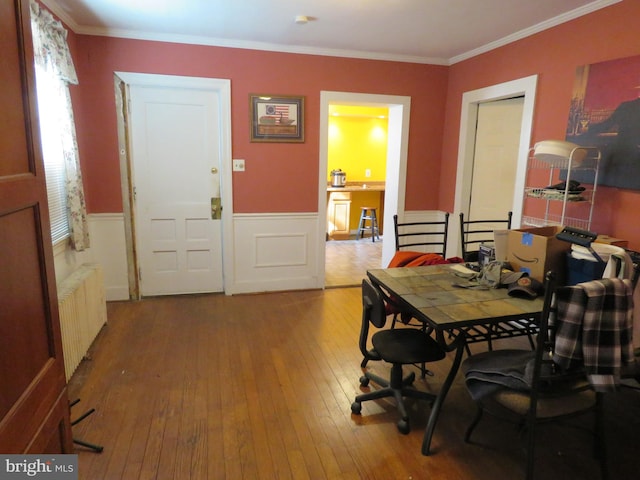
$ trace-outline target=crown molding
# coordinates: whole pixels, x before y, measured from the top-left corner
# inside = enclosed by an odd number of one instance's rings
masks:
[[[557,26],[593,12],[620,2],[623,0],[598,0],[591,3],[530,27],[485,45],[469,51],[463,54],[452,57],[449,61],[449,65],[452,65],[517,41]]]
[[[623,0],[597,0],[586,5],[533,26],[448,59],[397,54],[343,49],[332,49],[295,45],[288,45],[197,36],[168,34],[82,26],[77,24],[60,6],[55,0],[40,0],[43,4],[72,30],[75,34],[111,37],[162,42],[200,45],[287,53],[373,60],[449,66],[501,47],[617,3]]]

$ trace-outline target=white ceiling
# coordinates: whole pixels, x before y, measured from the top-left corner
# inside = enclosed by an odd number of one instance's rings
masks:
[[[449,65],[613,4],[621,0],[42,0],[45,4],[76,33],[164,41],[348,57],[392,60]],[[311,18],[307,24],[295,24],[296,15],[305,15]]]

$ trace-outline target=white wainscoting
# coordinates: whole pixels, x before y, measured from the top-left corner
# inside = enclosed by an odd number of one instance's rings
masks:
[[[234,276],[232,285],[227,285],[228,293],[234,294],[297,289],[322,288],[324,280],[318,277],[318,213],[286,213],[282,214],[238,214],[233,216],[234,246]],[[106,298],[110,301],[129,299],[126,251],[123,214],[89,214],[89,222],[91,238],[91,250],[81,258],[83,262],[96,262],[102,265],[104,273]],[[63,256],[75,256],[69,249]]]
[[[253,214],[237,214],[233,215],[234,263],[232,284],[226,286],[228,293],[233,294],[289,290],[323,288],[324,284],[324,266],[320,262],[323,245],[317,243],[324,237],[317,229],[325,227],[326,222],[319,222],[317,213],[305,213]],[[82,256],[80,262],[93,262],[102,264],[104,274],[106,298],[110,301],[129,299],[127,265],[123,214],[89,214],[91,249]],[[406,211],[403,216],[404,221],[425,221],[441,219],[444,213],[440,211]],[[386,239],[393,257],[393,224],[387,227]],[[451,215],[450,220],[449,236],[458,235],[457,218]],[[56,257],[56,270],[63,259]],[[72,253],[68,251],[63,254],[68,260]],[[74,270],[68,264],[69,271]]]
[[[400,219],[402,223],[409,222],[420,222],[439,221],[443,220],[446,212],[438,210],[420,210],[418,211],[405,211],[403,217]],[[452,215],[449,215],[450,227],[451,229],[451,223]],[[393,228],[393,224],[391,227]]]
[[[321,288],[325,279],[319,279],[318,250],[318,215],[314,213],[286,213],[282,214],[234,214],[234,246],[235,250],[234,275],[234,282],[231,288],[231,293],[244,293],[298,289]]]
[[[129,286],[127,264],[124,217],[123,213],[108,214],[89,214],[89,220],[91,239],[91,248],[94,260],[102,265],[105,283],[106,301],[129,300]]]
[[[88,221],[91,247],[83,252],[75,252],[65,243],[54,248],[54,259],[57,283],[60,283],[75,272],[84,263],[99,263],[102,267],[107,301],[124,300],[129,300],[129,291],[127,271],[127,264],[124,229],[124,218],[122,212],[112,214],[88,214]]]

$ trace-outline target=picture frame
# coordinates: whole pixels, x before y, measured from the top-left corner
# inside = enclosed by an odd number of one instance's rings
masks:
[[[250,94],[249,98],[250,108],[250,142],[259,142],[304,143],[304,96],[256,94]]]
[[[570,105],[565,140],[583,146],[598,147],[601,153],[598,174],[598,184],[623,189],[640,190],[640,133],[637,128],[640,118],[640,98],[638,94],[638,78],[640,74],[640,55],[627,57],[579,66],[576,69],[572,99]],[[584,183],[592,184],[593,180],[578,169],[575,174],[571,172],[571,178]]]

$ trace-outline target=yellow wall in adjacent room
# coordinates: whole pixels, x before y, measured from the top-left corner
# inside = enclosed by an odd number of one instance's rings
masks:
[[[385,181],[388,125],[388,108],[331,106],[329,120],[328,165],[327,179],[330,180],[330,172],[335,169],[340,169],[346,172],[347,182]],[[372,172],[370,178],[365,175],[367,168]]]
[[[388,109],[379,107],[339,106],[331,105],[329,114],[328,170],[326,179],[331,180],[330,172],[335,169],[340,169],[346,172],[347,183],[357,182],[361,183],[374,182],[384,182],[386,178],[386,167],[388,124]],[[374,207],[378,209],[378,216],[382,217],[382,206],[380,202],[381,197],[379,193],[365,191],[353,195],[350,212],[350,231],[357,230],[362,206]],[[366,170],[370,170],[370,177],[366,176]]]

